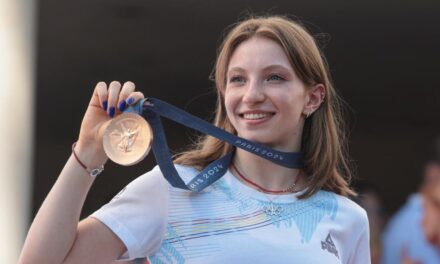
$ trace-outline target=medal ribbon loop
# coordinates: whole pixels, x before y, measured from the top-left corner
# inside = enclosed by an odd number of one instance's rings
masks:
[[[284,152],[272,149],[261,144],[247,140],[227,132],[204,120],[190,114],[172,105],[155,98],[146,98],[141,100],[136,104],[128,108],[123,112],[134,112],[144,117],[152,127],[154,139],[152,145],[153,153],[158,164],[164,176],[171,185],[178,188],[199,192],[223,176],[227,171],[233,155],[233,150],[219,159],[214,161],[210,164],[191,180],[187,184],[182,180],[174,166],[166,139],[165,134],[161,120],[161,116],[180,124],[211,136],[254,154],[279,165],[289,168],[295,168],[299,169],[304,167],[302,152]]]

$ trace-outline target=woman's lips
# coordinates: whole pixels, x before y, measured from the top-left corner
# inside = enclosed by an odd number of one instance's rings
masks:
[[[252,111],[251,111],[247,112],[244,112],[238,115],[243,119],[248,123],[253,124],[258,124],[266,121],[276,114],[273,112]]]

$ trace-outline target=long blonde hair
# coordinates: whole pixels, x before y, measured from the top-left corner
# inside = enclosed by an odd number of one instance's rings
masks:
[[[219,49],[216,64],[212,75],[216,85],[217,99],[214,123],[217,127],[221,128],[231,133],[237,134],[227,116],[224,101],[224,94],[226,83],[226,74],[230,58],[237,47],[244,41],[256,36],[268,38],[279,44],[285,52],[295,72],[308,88],[322,83],[325,87],[325,99],[319,108],[305,122],[302,140],[302,151],[304,152],[305,172],[309,177],[307,182],[308,188],[301,198],[309,197],[321,189],[328,190],[346,196],[356,194],[349,186],[352,175],[345,154],[341,100],[337,95],[330,79],[327,63],[317,46],[313,37],[298,23],[287,18],[279,16],[271,16],[267,17],[252,17],[235,25],[227,35]],[[200,169],[232,150],[233,146],[210,136],[201,136],[191,149],[178,155],[175,162],[179,164],[191,166]]]

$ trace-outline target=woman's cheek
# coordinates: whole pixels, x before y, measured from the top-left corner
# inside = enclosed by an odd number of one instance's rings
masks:
[[[226,111],[228,118],[232,121],[234,117],[235,109],[237,105],[237,101],[235,97],[232,94],[228,93],[226,94],[225,95],[225,105]]]

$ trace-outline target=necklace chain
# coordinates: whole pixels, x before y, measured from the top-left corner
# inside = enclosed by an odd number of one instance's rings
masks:
[[[275,194],[280,194],[285,193],[292,192],[298,181],[301,175],[302,171],[303,170],[299,170],[296,176],[296,178],[293,184],[287,188],[286,188],[282,190],[270,190],[262,187],[256,183],[245,177],[243,173],[239,171],[237,167],[233,164],[235,163],[231,163],[231,167],[236,171],[238,175],[241,179],[255,187],[260,191],[264,193]]]
[[[267,205],[263,206],[263,211],[268,215],[272,217],[280,217],[283,212],[284,211],[282,206],[274,203],[275,200],[281,196],[278,196],[274,199],[269,198],[266,194],[279,194],[284,193],[291,192],[296,185],[301,175],[302,170],[299,170],[296,176],[295,183],[294,181],[293,185],[287,188],[280,191],[269,190],[262,187],[249,179],[242,174],[237,168],[234,164],[235,163],[231,163],[231,167],[235,170],[240,178],[246,182],[257,188],[266,197],[269,202]]]

